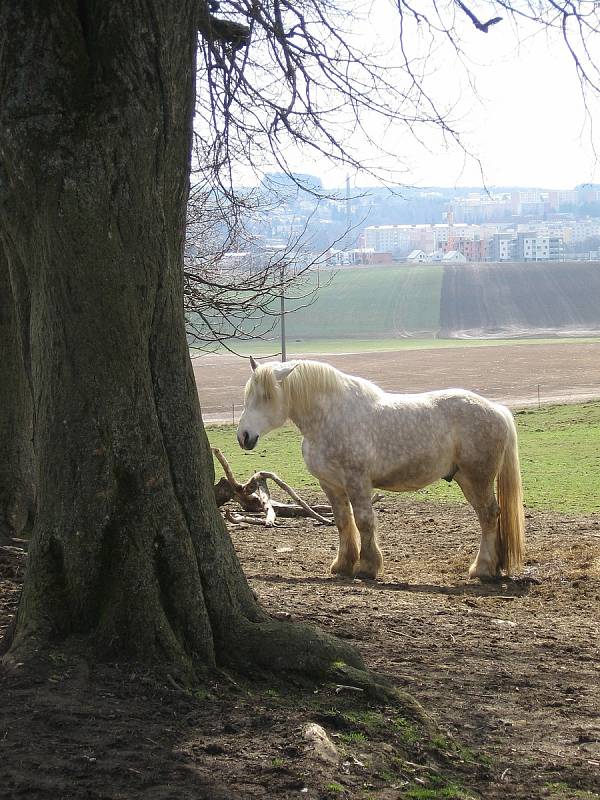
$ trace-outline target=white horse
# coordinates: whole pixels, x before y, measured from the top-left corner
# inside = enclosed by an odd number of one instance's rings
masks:
[[[516,428],[509,409],[466,390],[454,389],[416,394],[390,394],[365,379],[344,374],[327,364],[311,361],[258,364],[251,358],[253,373],[245,388],[245,405],[236,434],[241,448],[253,450],[259,437],[281,426],[290,418],[303,434],[302,453],[309,471],[318,479],[331,504],[339,534],[339,548],[330,572],[349,576],[358,575],[374,578],[382,571],[383,559],[377,540],[372,502],[372,488],[400,491],[418,490],[442,478],[456,481],[477,514],[482,529],[479,553],[469,569],[469,577],[492,578],[504,571],[510,573],[519,567],[523,554],[524,519]],[[498,501],[493,490],[497,478]]]

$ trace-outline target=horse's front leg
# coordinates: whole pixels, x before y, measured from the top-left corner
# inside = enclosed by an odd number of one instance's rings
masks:
[[[377,541],[375,516],[372,504],[372,490],[371,485],[367,483],[348,487],[348,494],[352,507],[355,521],[359,531],[361,544],[360,549],[360,560],[356,575],[375,579],[383,570],[383,557]]]
[[[337,555],[329,570],[334,574],[346,575],[350,577],[354,575],[358,565],[360,549],[359,544],[359,534],[354,519],[351,505],[344,490],[332,486],[321,481],[321,485],[331,505],[334,517],[339,533],[339,546]]]

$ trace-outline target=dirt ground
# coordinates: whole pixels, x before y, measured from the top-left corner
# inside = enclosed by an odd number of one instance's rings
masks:
[[[489,584],[467,581],[467,568],[477,549],[477,523],[469,508],[421,501],[416,497],[387,496],[378,506],[379,529],[387,567],[383,579],[373,582],[332,578],[327,572],[336,547],[335,530],[296,520],[276,530],[232,525],[231,535],[249,580],[264,607],[279,619],[314,623],[357,646],[369,668],[384,674],[419,700],[439,725],[434,752],[397,708],[382,707],[351,689],[254,676],[212,675],[204,688],[189,694],[172,682],[121,663],[91,667],[78,655],[56,651],[48,661],[31,667],[0,668],[0,799],[5,800],[139,800],[265,800],[355,798],[359,800],[423,800],[479,798],[486,800],[600,800],[600,517],[527,512],[527,563],[521,579]],[[331,356],[326,359],[345,370],[370,377],[385,387],[416,391],[446,385],[462,385],[514,404],[537,401],[536,383],[541,383],[542,400],[600,396],[600,344],[564,344]],[[248,367],[242,360],[220,356],[195,362],[204,409],[240,397]],[[0,637],[14,615],[24,571],[24,555],[0,550]],[[337,747],[339,759],[326,763],[311,754],[303,737],[305,724],[319,722]]]
[[[304,356],[326,361],[343,371],[370,379],[388,391],[417,392],[441,388],[458,387],[475,391],[491,399],[506,403],[512,407],[531,405],[538,403],[538,384],[540,401],[544,403],[583,401],[600,397],[600,342],[575,342],[564,344],[529,344],[486,347],[463,347],[426,350],[404,350],[383,352],[312,355],[308,352]],[[202,355],[194,360],[194,370],[205,421],[232,421],[232,403],[239,418],[243,403],[243,388],[249,376],[249,362],[235,355]]]
[[[447,264],[444,268],[440,307],[440,336],[455,338],[502,337],[563,335],[594,336],[600,333],[597,299],[600,295],[600,264],[593,262],[536,262],[525,265],[521,263],[487,264]]]
[[[349,797],[365,800],[397,800],[417,798],[510,798],[514,800],[600,798],[600,517],[528,512],[527,563],[521,579],[485,585],[465,578],[477,546],[477,524],[469,508],[388,495],[378,506],[379,530],[387,568],[381,581],[335,579],[327,573],[337,543],[334,529],[299,520],[273,530],[244,525],[231,527],[232,538],[253,588],[268,611],[279,618],[314,623],[356,645],[370,668],[385,674],[419,700],[439,724],[442,748],[453,751],[441,765],[412,747],[408,757],[397,723],[392,730],[376,720],[392,720],[390,709],[350,714],[347,705],[364,701],[329,687],[217,678],[193,695],[120,664],[91,669],[85,662],[57,653],[46,667],[0,671],[0,798],[224,799]],[[0,558],[0,634],[14,612],[23,570],[17,555]],[[306,752],[301,727],[310,721],[321,723],[339,750],[339,762],[325,765]],[[456,746],[443,745],[446,733],[455,736]],[[440,784],[443,768],[453,781]]]

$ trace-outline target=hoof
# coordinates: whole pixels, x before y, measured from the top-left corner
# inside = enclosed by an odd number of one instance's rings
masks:
[[[470,566],[468,575],[470,579],[479,579],[483,582],[491,582],[495,581],[500,577],[497,571],[493,571],[488,567],[475,563]]]
[[[354,577],[359,579],[366,580],[373,580],[377,579],[379,572],[360,570],[360,569],[355,573]]]
[[[355,577],[374,579],[378,577],[383,571],[383,558],[380,552],[376,551],[371,554],[369,558],[363,555],[360,559],[355,573]]]
[[[355,573],[356,568],[356,564],[351,564],[340,562],[336,559],[330,566],[330,572],[334,575],[342,577],[353,577]]]

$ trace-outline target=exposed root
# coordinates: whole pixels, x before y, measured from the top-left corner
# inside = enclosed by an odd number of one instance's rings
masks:
[[[414,697],[396,687],[384,677],[342,662],[333,662],[329,668],[328,677],[334,682],[344,687],[362,691],[372,699],[387,705],[400,706],[404,714],[420,724],[431,734],[435,734],[437,730],[436,724]]]
[[[330,673],[331,665],[338,662],[353,665],[358,672],[364,670],[364,664],[360,655],[351,645],[328,634],[318,628],[302,624],[270,620],[265,622],[253,623],[245,619],[240,619],[227,638],[229,642],[234,642],[236,647],[229,647],[226,642],[220,657],[242,672],[250,665],[272,672],[283,672],[301,674],[326,680]]]
[[[253,481],[259,482],[264,480],[266,486],[266,479],[270,479],[278,485],[292,497],[296,502],[305,512],[305,516],[310,517],[326,525],[334,525],[333,518],[327,518],[313,510],[293,489],[274,473],[266,471],[262,471],[255,474],[248,483],[251,485]]]

